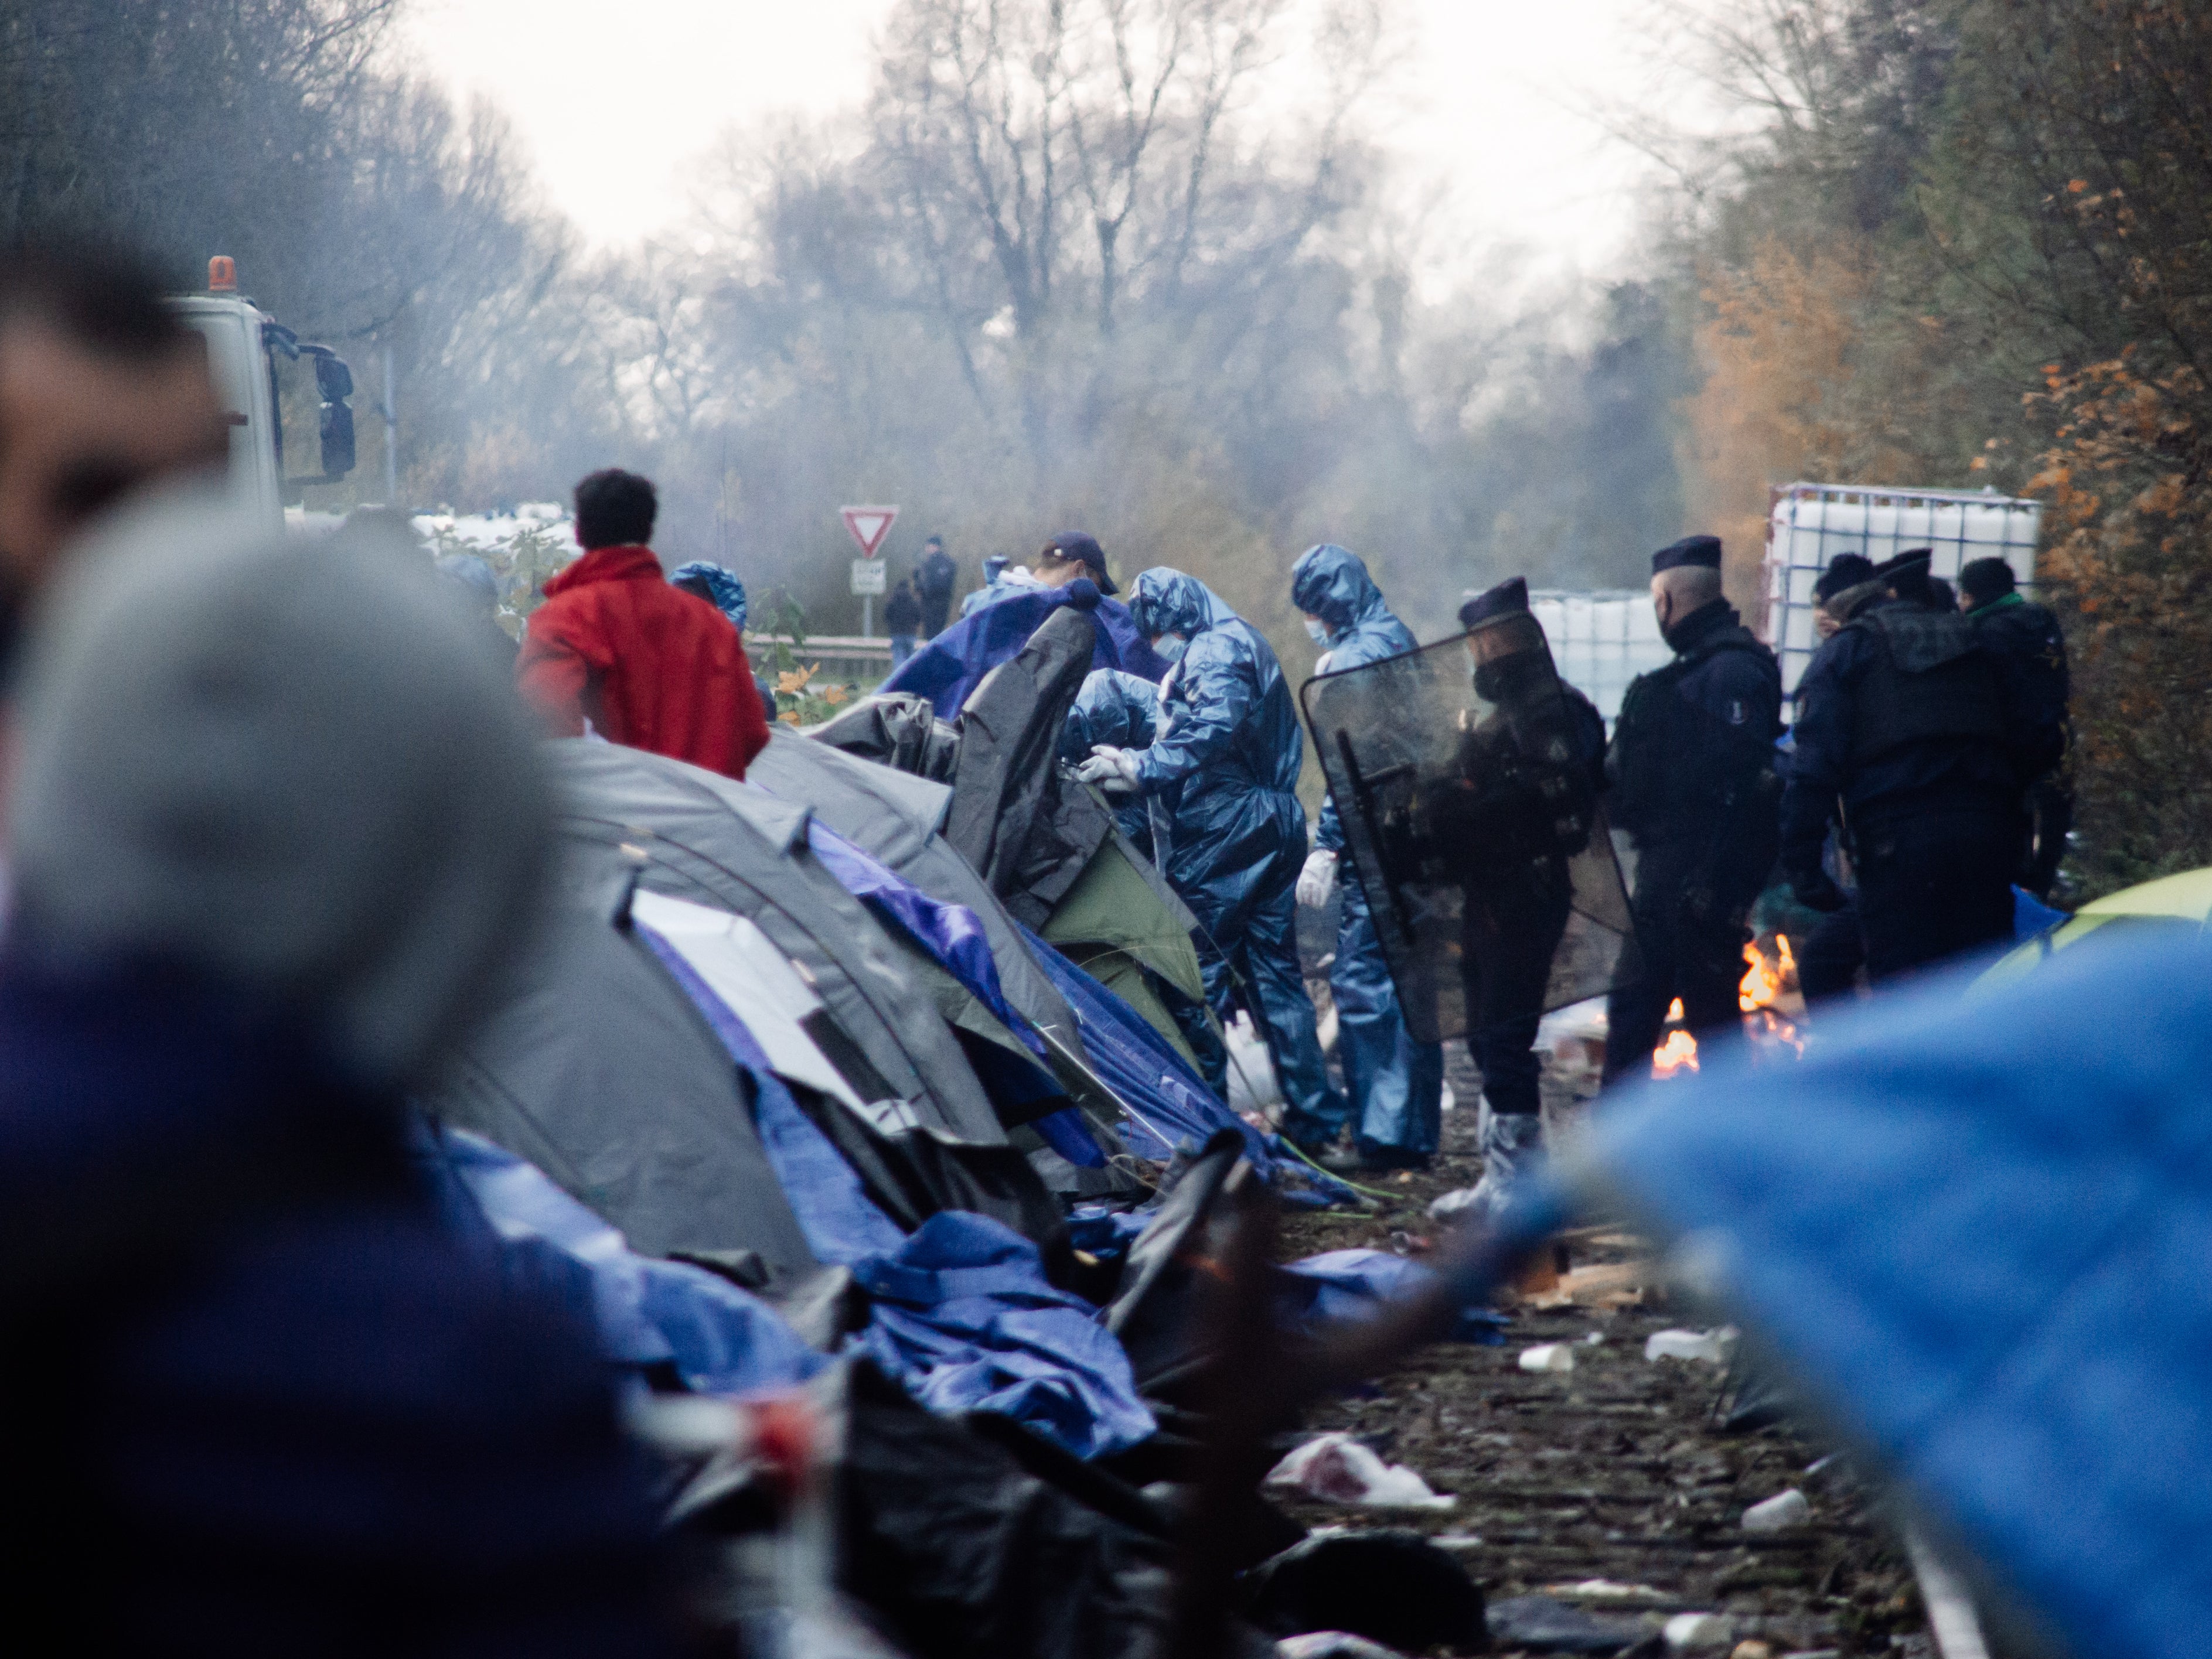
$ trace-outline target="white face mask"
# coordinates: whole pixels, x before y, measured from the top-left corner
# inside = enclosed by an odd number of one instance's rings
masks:
[[[1326,645],[1329,639],[1329,630],[1325,623],[1310,615],[1304,620],[1304,625],[1310,636],[1316,643]]]
[[[1183,657],[1188,642],[1181,636],[1170,633],[1161,636],[1152,642],[1155,651],[1170,663],[1179,663]]]

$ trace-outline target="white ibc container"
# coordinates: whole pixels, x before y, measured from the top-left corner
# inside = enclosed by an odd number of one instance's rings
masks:
[[[1543,627],[1560,677],[1584,693],[1609,723],[1616,718],[1628,684],[1639,674],[1665,663],[1673,657],[1659,632],[1648,591],[1628,590],[1578,591],[1538,590],[1529,595],[1530,610]]]
[[[1963,563],[1985,556],[2004,557],[2023,586],[2032,585],[2043,503],[1980,493],[1796,483],[1773,492],[1765,571],[1763,635],[1780,656],[1784,693],[1792,693],[1820,642],[1814,626],[1814,583],[1833,558],[1844,552],[1856,552],[1878,563],[1911,548],[1932,548],[1931,573],[1954,582]]]

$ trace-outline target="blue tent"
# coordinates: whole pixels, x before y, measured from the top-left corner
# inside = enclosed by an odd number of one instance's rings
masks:
[[[2212,1608],[2212,945],[2196,938],[2115,948],[2093,935],[2012,984],[1962,1004],[1959,974],[1878,999],[1817,1032],[1801,1064],[1753,1070],[1747,1052],[1716,1053],[1698,1076],[1641,1087],[1607,1112],[1593,1148],[1601,1173],[1670,1235],[1695,1235],[1697,1252],[1834,1426],[1866,1445],[2012,1594],[2036,1608],[2074,1653],[2166,1656],[2202,1652]]]
[[[1157,683],[1168,668],[1138,631],[1125,604],[1102,596],[1095,584],[1080,578],[1063,587],[1024,590],[987,606],[951,627],[911,656],[878,687],[882,693],[908,692],[929,699],[938,718],[951,722],[988,670],[1018,655],[1041,624],[1060,606],[1071,606],[1089,615],[1097,627],[1091,669],[1121,669]]]

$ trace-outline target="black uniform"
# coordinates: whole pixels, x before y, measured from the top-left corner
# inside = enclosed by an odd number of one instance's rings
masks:
[[[1839,820],[1856,873],[1869,975],[1874,981],[2005,940],[2012,930],[2010,880],[2021,832],[2021,803],[2034,733],[2018,698],[2018,684],[1963,616],[1881,598],[1859,610],[1816,654],[1798,691],[1799,711],[1782,808],[1783,862],[1801,901],[1831,911],[1842,899],[1820,859],[1831,822]]]
[[[1553,678],[1548,660],[1526,665],[1531,681],[1525,702],[1510,683],[1485,683],[1485,676],[1524,671],[1518,663],[1478,669],[1477,691],[1499,708],[1461,737],[1457,779],[1433,792],[1428,811],[1436,833],[1464,871],[1461,960],[1471,1050],[1482,1075],[1485,1096],[1495,1114],[1536,1114],[1540,1109],[1540,1065],[1534,1050],[1555,957],[1568,925],[1574,893],[1568,862],[1587,845],[1603,778],[1603,719],[1582,692]]]
[[[945,628],[957,571],[957,564],[941,546],[933,548],[917,568],[920,632],[924,638],[933,638]]]
[[[1779,735],[1780,679],[1774,654],[1749,633],[1727,601],[1715,598],[1667,631],[1676,660],[1635,680],[1626,693],[1607,764],[1612,820],[1632,836],[1638,852],[1632,903],[1643,975],[1613,991],[1608,1001],[1607,1079],[1646,1068],[1674,999],[1682,999],[1686,1026],[1700,1036],[1736,1029],[1747,914],[1772,867],[1778,847],[1775,739]]]
[[[2009,591],[1966,613],[1985,649],[1996,657],[2014,680],[2012,693],[2025,725],[2015,762],[2031,776],[2025,799],[2025,843],[2018,870],[2021,885],[2041,898],[2049,898],[2072,819],[2072,791],[2063,775],[2069,735],[2069,673],[2063,637],[2056,616],[2045,608]]]

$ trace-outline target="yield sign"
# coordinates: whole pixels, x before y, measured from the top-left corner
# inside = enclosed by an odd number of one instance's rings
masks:
[[[896,506],[852,506],[840,508],[840,516],[865,558],[875,558],[900,510]]]

